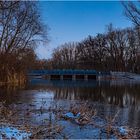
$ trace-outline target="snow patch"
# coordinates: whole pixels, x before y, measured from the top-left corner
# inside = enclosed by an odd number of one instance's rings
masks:
[[[14,139],[18,140],[29,139],[29,138],[31,135],[31,133],[27,133],[27,132],[22,130],[18,130],[17,128],[9,126],[1,126],[0,129],[0,140],[7,139]]]

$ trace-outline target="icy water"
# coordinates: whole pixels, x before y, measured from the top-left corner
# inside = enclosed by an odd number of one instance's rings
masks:
[[[1,87],[0,90],[0,101],[5,101],[7,105],[16,106],[20,112],[18,118],[20,118],[19,124],[26,118],[27,123],[34,125],[43,125],[47,121],[52,123],[56,121],[55,113],[49,112],[52,109],[56,109],[60,108],[64,110],[68,109],[72,104],[79,104],[86,103],[96,110],[99,117],[94,116],[94,120],[97,125],[105,123],[105,119],[116,114],[119,109],[119,113],[114,123],[118,126],[128,126],[133,128],[137,127],[140,128],[140,84],[128,81],[68,81],[49,81],[41,79],[31,79],[28,83],[25,88]],[[64,120],[59,118],[57,122],[58,124],[63,126],[63,131],[62,129],[61,135],[56,135],[55,139],[56,138],[106,138],[106,134],[103,132],[98,135],[98,128],[95,128],[95,126],[88,125],[80,126],[70,121]],[[33,110],[28,113],[28,117],[24,114],[29,110]]]

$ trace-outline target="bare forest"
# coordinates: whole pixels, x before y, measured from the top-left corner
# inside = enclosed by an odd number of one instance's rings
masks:
[[[140,3],[136,4],[132,2],[123,2],[122,4],[125,10],[125,15],[128,19],[132,21],[134,26],[128,28],[122,29],[116,28],[111,24],[105,27],[105,32],[101,34],[97,34],[95,37],[90,35],[80,42],[69,42],[62,45],[58,47],[53,51],[51,59],[40,60],[38,59],[34,50],[38,42],[42,41],[47,40],[47,36],[46,27],[41,21],[39,12],[37,6],[35,2],[19,1],[1,1],[0,4],[0,68],[1,66],[0,75],[0,82],[11,82],[22,83],[26,81],[26,77],[25,76],[28,70],[33,69],[93,69],[101,71],[125,71],[129,72],[140,73],[140,9],[138,5]]]
[[[19,1],[1,1],[0,4],[0,82],[21,83],[25,82],[26,79],[25,74],[26,73],[28,69],[33,68],[33,66],[36,60],[36,55],[34,51],[37,41],[40,41],[44,36],[45,38],[44,31],[44,27],[40,20],[40,16],[38,10],[37,12],[37,7],[35,2]]]
[[[125,10],[124,15],[135,24],[133,25],[135,26],[124,29],[114,28],[112,24],[110,24],[106,27],[106,31],[102,34],[98,34],[94,37],[89,35],[89,36],[82,41],[80,42],[74,42],[66,43],[54,50],[51,59],[47,61],[47,68],[50,69],[95,69],[101,71],[125,71],[129,72],[140,73],[140,13],[139,2],[137,2],[137,5],[132,2],[123,2],[122,4]]]

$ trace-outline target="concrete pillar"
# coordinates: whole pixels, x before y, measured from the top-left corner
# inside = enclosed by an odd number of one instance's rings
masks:
[[[41,77],[46,78],[44,79],[48,80],[52,79],[50,77],[50,75],[45,75]]]
[[[75,81],[76,79],[76,75],[72,75],[72,80]]]
[[[84,75],[84,80],[87,81],[88,81],[88,75]]]
[[[50,80],[51,80],[51,76],[49,75],[47,75],[47,79]]]
[[[63,75],[60,75],[60,80],[63,80]]]
[[[99,80],[101,80],[101,75],[97,75],[97,80],[101,81]]]

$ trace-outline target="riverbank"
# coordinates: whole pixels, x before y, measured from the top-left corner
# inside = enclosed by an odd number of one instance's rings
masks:
[[[83,136],[82,138],[91,138],[116,139],[123,139],[121,138],[130,139],[136,139],[140,138],[139,132],[140,130],[138,129],[130,128],[126,126],[121,126],[116,124],[116,121],[119,115],[120,111],[119,109],[114,115],[110,116],[111,117],[106,116],[102,117],[97,115],[97,110],[87,103],[76,103],[70,104],[70,106],[66,109],[67,108],[64,109],[60,107],[55,104],[52,108],[52,106],[47,109],[44,108],[45,103],[41,102],[43,103],[39,109],[35,109],[33,104],[26,105],[20,103],[18,106],[14,105],[6,107],[5,108],[4,103],[1,103],[0,108],[0,115],[1,117],[0,126],[1,136],[0,134],[1,139],[14,138],[14,139],[25,138],[35,139],[56,138],[79,138]],[[36,119],[41,123],[33,123],[33,120],[31,120],[30,116],[36,116]],[[18,109],[23,109],[24,107],[24,115],[22,111]],[[81,132],[78,131],[80,130]]]

